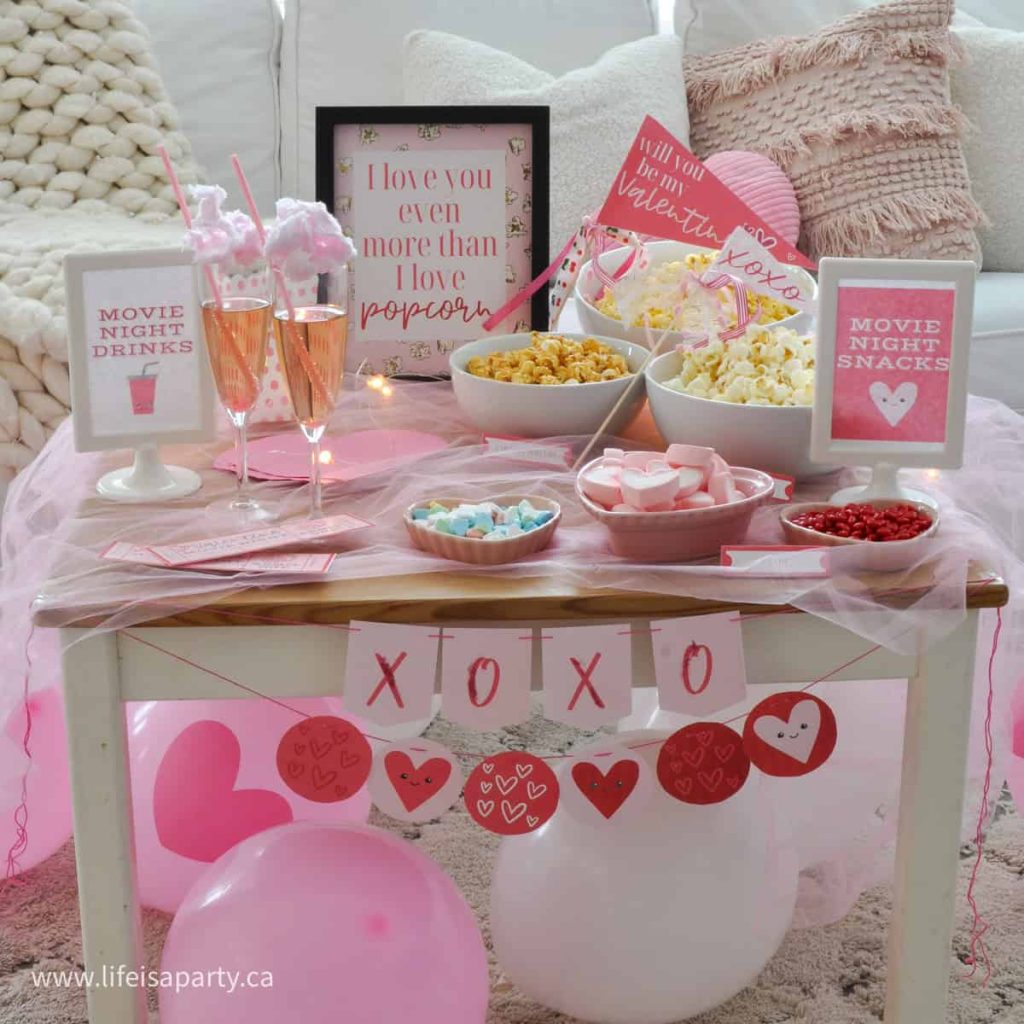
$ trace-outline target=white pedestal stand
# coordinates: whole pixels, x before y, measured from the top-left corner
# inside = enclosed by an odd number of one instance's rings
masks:
[[[878,462],[872,468],[872,476],[867,484],[843,488],[832,495],[831,502],[840,505],[852,502],[865,502],[873,500],[900,500],[922,503],[934,509],[939,508],[935,498],[923,491],[903,487],[898,480],[899,466],[888,462]]]
[[[165,465],[161,462],[155,445],[143,445],[136,449],[133,465],[113,471],[103,476],[96,485],[97,492],[106,499],[127,502],[144,502],[166,500],[185,496],[195,492],[201,487],[201,477],[193,471],[182,467]]]

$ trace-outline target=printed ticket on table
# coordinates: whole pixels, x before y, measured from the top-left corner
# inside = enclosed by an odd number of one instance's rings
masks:
[[[327,572],[336,557],[334,553],[298,553],[272,552],[264,554],[253,554],[171,566],[145,546],[124,542],[114,542],[100,555],[105,559],[164,568],[210,572],[251,572],[322,575]]]
[[[166,545],[150,545],[149,549],[169,567],[226,558],[286,547],[304,542],[329,538],[370,527],[372,523],[348,514],[341,514],[315,520],[296,520],[268,528],[226,536]]]

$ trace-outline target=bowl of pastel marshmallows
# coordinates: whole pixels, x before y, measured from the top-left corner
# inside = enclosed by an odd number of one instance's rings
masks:
[[[754,511],[774,493],[774,478],[753,468],[730,466],[713,448],[675,443],[664,452],[647,451],[631,452],[611,448],[579,470],[575,492],[586,511],[606,527],[612,552],[622,557],[645,562],[687,561],[719,554],[721,546],[740,543],[747,533]]]

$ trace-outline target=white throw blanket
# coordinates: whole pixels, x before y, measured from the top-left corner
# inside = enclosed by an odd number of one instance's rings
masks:
[[[0,0],[0,489],[32,459],[69,408],[62,258],[67,252],[139,248],[179,244],[182,234],[173,196],[156,149],[163,142],[186,182],[197,180],[188,145],[153,61],[149,39],[127,0]]]

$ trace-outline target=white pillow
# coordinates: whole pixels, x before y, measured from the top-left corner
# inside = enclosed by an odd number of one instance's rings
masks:
[[[686,54],[708,54],[763,39],[812,33],[853,12],[877,5],[886,0],[785,0],[781,3],[777,0],[677,0],[675,10],[675,30],[685,41]],[[959,0],[953,26],[991,24],[985,16],[1005,7],[1004,20],[1010,18],[1010,7],[1017,11],[1016,18],[1024,28],[1024,0]]]
[[[279,156],[278,75],[282,22],[281,11],[274,0],[134,0],[137,15],[150,31],[156,56],[168,93],[181,115],[182,128],[192,144],[193,154],[208,179],[228,189],[233,205],[243,205],[230,163],[230,154],[238,153],[262,213],[272,214],[279,191]]]
[[[652,36],[612,48],[590,67],[574,70],[558,78],[500,50],[445,33],[422,31],[410,34],[405,41],[404,85],[406,102],[429,104],[535,104],[551,106],[551,252],[556,254],[579,226],[583,216],[600,207],[645,115],[653,115],[681,141],[688,142],[689,123],[682,69],[682,43],[675,36]]]
[[[1024,271],[1024,203],[1020,175],[1024,162],[1024,34],[991,28],[963,28],[957,34],[966,47],[968,61],[964,66],[951,68],[951,88],[953,98],[977,130],[965,134],[963,144],[974,196],[992,222],[990,227],[977,229],[983,251],[983,270]]]
[[[648,0],[287,0],[281,62],[282,156],[284,192],[306,199],[314,198],[315,106],[397,104],[402,98],[402,40],[410,31],[424,29],[454,32],[498,47],[557,75],[594,61],[611,46],[651,34],[657,29]],[[171,6],[173,0],[150,0]]]

